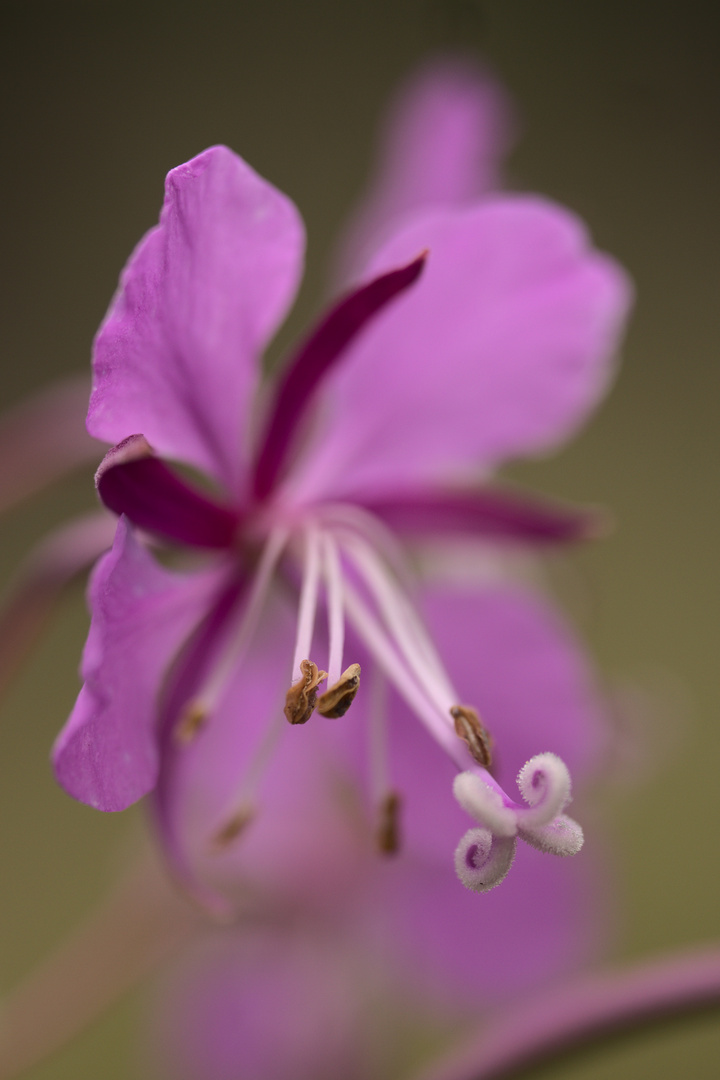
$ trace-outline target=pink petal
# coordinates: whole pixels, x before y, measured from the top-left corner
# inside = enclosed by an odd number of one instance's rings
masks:
[[[604,898],[597,866],[586,856],[582,859],[552,859],[523,845],[509,874],[500,887],[481,896],[464,889],[454,874],[451,853],[446,863],[403,856],[381,868],[364,903],[364,921],[354,931],[360,940],[367,935],[369,949],[384,957],[387,968],[401,970],[409,985],[447,1008],[454,1008],[467,1015],[545,984],[554,977],[582,966],[596,954],[605,928],[601,902]]]
[[[218,571],[183,575],[162,569],[136,539],[125,519],[120,520],[113,549],[99,562],[92,577],[89,592],[92,621],[82,663],[83,686],[74,710],[55,744],[53,756],[57,780],[74,797],[106,812],[125,809],[153,787],[158,773],[158,750],[155,730],[157,695],[168,665],[218,588]]]
[[[89,514],[65,524],[45,537],[31,552],[15,573],[14,583],[0,610],[0,697],[4,692],[7,685],[28,655],[51,615],[56,601],[63,588],[81,572],[89,567],[103,552],[112,546],[116,523],[110,515],[101,512]]]
[[[601,399],[612,373],[611,363],[629,301],[628,281],[614,262],[589,248],[585,230],[574,216],[549,202],[534,197],[494,197],[471,209],[430,213],[388,243],[368,272],[374,274],[428,248],[427,266],[419,285],[380,315],[352,347],[328,383],[324,437],[295,481],[298,497],[365,495],[407,488],[475,470],[489,470],[507,458],[546,451],[570,436]]]
[[[213,147],[168,174],[161,223],[143,238],[122,274],[120,289],[95,340],[94,385],[88,416],[88,430],[97,437],[116,444],[134,432],[142,432],[160,455],[191,463],[215,476],[235,492],[240,482],[248,438],[247,423],[262,350],[284,316],[294,296],[301,271],[304,239],[302,225],[294,205],[224,146]]]
[[[366,197],[352,218],[343,241],[341,262],[345,277],[352,276],[404,218],[431,207],[461,205],[499,187],[499,165],[511,142],[513,125],[509,103],[500,85],[484,70],[466,61],[434,61],[413,75],[400,90],[384,125],[375,174]]]
[[[189,484],[154,455],[143,435],[132,435],[108,452],[97,470],[95,480],[98,493],[106,506],[119,516],[124,514],[137,526],[164,539],[199,548],[226,548],[231,546],[238,530],[240,518],[234,509],[224,505]]]
[[[97,461],[102,453],[102,447],[87,434],[84,421],[90,389],[89,380],[85,375],[68,378],[42,390],[17,404],[0,418],[0,511],[4,511],[18,501],[34,493],[83,463]]]
[[[163,989],[160,1021],[157,1026],[156,1043],[160,1056],[160,1075],[177,1080],[353,1080],[369,1074],[357,1071],[361,1056],[361,988],[349,979],[339,956],[317,932],[314,936],[255,927],[250,935],[223,935],[222,940],[208,941],[189,958]]]

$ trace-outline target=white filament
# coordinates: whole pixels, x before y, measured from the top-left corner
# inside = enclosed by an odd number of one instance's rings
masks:
[[[449,729],[453,730],[449,710],[459,699],[457,693],[453,690],[434,649],[427,638],[418,629],[421,623],[418,613],[414,612],[405,596],[400,591],[373,552],[361,541],[353,539],[346,542],[345,547],[371,593],[391,633],[415,677],[435,706]]]
[[[332,686],[340,680],[343,667],[344,635],[344,608],[342,570],[337,546],[333,538],[327,533],[323,537],[324,555],[324,565],[327,596],[329,649],[328,662],[328,686]]]
[[[303,677],[300,665],[302,661],[310,658],[318,597],[320,570],[320,548],[318,532],[311,524],[305,531],[305,543],[303,572],[299,604],[297,631],[291,678],[293,682]]]
[[[289,534],[287,528],[279,527],[272,531],[264,547],[248,597],[238,624],[204,686],[197,696],[198,704],[208,713],[214,709],[237,665],[241,662],[254,634],[266,600],[273,573],[287,543]]]
[[[408,670],[403,657],[398,652],[394,643],[351,585],[345,581],[345,604],[348,615],[356,631],[387,677],[440,745],[461,769],[466,762],[466,749],[434,705],[428,698],[412,672]]]

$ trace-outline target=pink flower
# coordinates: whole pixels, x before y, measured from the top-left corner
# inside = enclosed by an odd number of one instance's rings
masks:
[[[456,849],[456,872],[472,891],[486,891],[509,870],[518,836],[544,851],[573,854],[583,841],[579,827],[563,813],[571,793],[566,759],[586,766],[596,730],[584,675],[544,608],[511,589],[435,593],[424,624],[412,593],[408,546],[419,540],[439,546],[449,537],[564,539],[583,533],[584,515],[520,500],[488,485],[503,460],[556,447],[580,425],[605,390],[630,290],[615,263],[592,250],[577,218],[546,200],[528,196],[489,196],[458,206],[417,204],[400,229],[390,230],[356,286],[329,311],[271,384],[261,381],[260,357],[292,301],[301,273],[303,230],[295,207],[225,147],[214,147],[168,174],[162,218],[134,252],[96,342],[88,431],[114,444],[97,473],[99,496],[121,518],[113,548],[98,564],[89,590],[93,619],[83,661],[84,688],[54,751],[56,774],[68,793],[104,811],[120,810],[151,791],[166,851],[177,875],[210,905],[218,898],[203,885],[211,862],[259,811],[242,844],[246,864],[310,892],[323,886],[331,852],[355,889],[355,870],[347,856],[347,823],[335,822],[326,777],[336,757],[364,758],[355,744],[360,728],[372,728],[371,770],[381,847],[396,846],[400,798],[407,804],[402,830],[407,851],[449,855],[448,824],[457,829],[457,802],[475,823]],[[196,564],[169,570],[139,540],[132,526],[193,553]],[[394,708],[387,726],[379,697],[387,682],[431,739],[416,735]],[[168,467],[165,458],[208,476],[209,485]],[[506,793],[508,767],[519,772],[520,799]],[[468,650],[470,675],[456,682],[455,668]],[[520,698],[503,717],[502,694]],[[446,753],[428,762],[430,740]],[[285,819],[288,837],[278,840],[277,821]],[[522,683],[528,662],[537,681]]]

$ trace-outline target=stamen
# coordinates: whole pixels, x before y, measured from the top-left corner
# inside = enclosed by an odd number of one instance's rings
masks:
[[[301,663],[312,652],[312,639],[316,614],[320,573],[320,548],[318,531],[310,525],[305,531],[305,547],[303,573],[298,614],[298,624],[292,671],[292,678],[296,679],[302,675]]]
[[[342,503],[326,503],[318,510],[323,522],[336,532],[338,528],[347,531],[351,536],[363,539],[370,549],[379,553],[397,576],[406,590],[410,592],[415,581],[409,569],[402,545],[398,541],[395,535],[374,515],[359,506]]]
[[[429,731],[460,769],[466,766],[465,751],[461,749],[450,723],[443,718],[447,713],[441,714],[408,669],[404,659],[397,651],[393,642],[352,586],[345,581],[345,603],[348,614],[356,630],[382,670],[417,716],[423,721]]]
[[[361,668],[356,662],[346,669],[339,680],[321,695],[317,702],[318,712],[323,716],[329,718],[339,718],[345,715],[353,701],[359,688]]]
[[[396,854],[400,848],[400,836],[399,821],[401,806],[400,796],[395,792],[388,792],[381,802],[379,808],[379,819],[376,834],[377,849],[383,854],[390,855]]]
[[[425,635],[418,630],[421,620],[374,552],[360,538],[351,537],[346,540],[346,549],[371,592],[379,607],[380,611],[411,670],[442,715],[446,717],[457,696],[451,686],[438,657]]]
[[[255,810],[252,805],[248,804],[240,807],[214,835],[211,841],[211,851],[216,854],[221,854],[242,834],[255,817]]]
[[[214,710],[230,679],[250,643],[263,608],[273,573],[287,542],[289,534],[287,528],[277,528],[271,533],[262,553],[250,591],[234,634],[230,638],[204,686],[181,714],[174,735],[180,743],[187,743],[198,734]]]
[[[455,730],[457,734],[467,745],[474,760],[488,770],[492,767],[492,739],[490,734],[481,722],[476,711],[469,706],[456,705],[450,709],[450,714],[454,720]]]
[[[327,672],[318,669],[315,663],[306,659],[300,662],[301,677],[287,692],[284,713],[290,724],[294,725],[307,723],[317,704],[317,688],[319,683],[327,678]]]
[[[256,815],[256,793],[263,775],[271,759],[281,733],[287,730],[278,713],[274,712],[270,724],[252,753],[246,768],[237,785],[234,798],[231,803],[235,808],[227,816],[223,825],[216,829],[210,840],[210,851],[219,855],[235,840],[242,834]]]
[[[208,711],[203,702],[198,699],[193,699],[186,705],[182,711],[173,733],[173,737],[177,744],[188,745],[204,727],[208,719]]]
[[[335,684],[341,679],[344,643],[344,614],[342,573],[337,545],[329,534],[324,535],[324,561],[327,590],[329,650],[328,665],[328,676],[330,684]]]

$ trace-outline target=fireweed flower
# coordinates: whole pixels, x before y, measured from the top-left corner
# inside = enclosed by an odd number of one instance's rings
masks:
[[[577,852],[583,835],[564,810],[571,794],[568,770],[553,752],[535,756],[519,772],[520,798],[507,794],[492,774],[492,721],[461,700],[410,599],[399,536],[474,531],[502,513],[472,478],[485,475],[506,457],[548,448],[574,429],[602,392],[626,303],[625,279],[611,260],[588,249],[585,233],[573,216],[541,198],[498,196],[460,210],[441,209],[420,215],[380,248],[362,284],[331,308],[270,388],[258,387],[258,357],[288,308],[301,273],[302,227],[294,206],[226,148],[214,147],[169,174],[161,223],[138,245],[96,341],[88,430],[102,440],[116,443],[97,472],[101,500],[122,517],[113,550],[96,569],[91,589],[93,621],[83,663],[85,685],[54,752],[58,779],[72,795],[104,811],[121,810],[154,788],[167,847],[179,868],[186,863],[175,803],[175,782],[239,676],[248,687],[257,677],[245,660],[279,582],[297,595],[297,625],[284,713],[291,724],[305,724],[314,710],[336,721],[350,710],[361,679],[356,657],[347,655],[345,626],[458,769],[454,795],[475,822],[456,852],[456,868],[463,883],[480,892],[500,882],[510,867],[517,837],[556,855]],[[237,761],[238,795],[206,842],[225,843],[247,823],[256,780],[277,737],[277,719],[267,716],[268,734],[249,761]],[[212,565],[181,576],[157,566],[129,523],[188,549],[217,551]],[[207,491],[164,464],[167,457],[207,474],[219,490]],[[382,797],[386,848],[394,847],[396,798],[389,790]],[[549,526],[541,511],[514,508],[528,531]],[[326,615],[322,644],[316,626],[321,605]],[[235,723],[248,725],[240,698]]]

